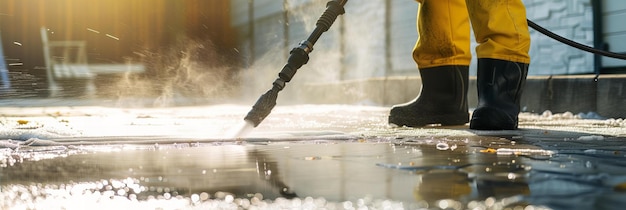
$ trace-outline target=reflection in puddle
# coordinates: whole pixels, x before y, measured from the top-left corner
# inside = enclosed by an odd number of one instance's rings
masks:
[[[322,197],[299,197],[284,183],[281,169],[277,168],[280,161],[294,160],[300,158],[295,156],[287,157],[282,153],[292,147],[285,145],[263,145],[261,150],[255,145],[228,144],[224,145],[205,145],[171,144],[165,145],[131,146],[78,146],[59,151],[44,150],[37,152],[6,151],[4,158],[6,163],[2,170],[2,182],[0,198],[4,201],[0,207],[4,208],[49,209],[110,209],[114,208],[163,209],[185,209],[190,208],[205,209],[270,208],[318,208],[327,207],[331,209],[363,206],[398,209],[403,203],[386,200],[361,199],[354,203],[348,202],[328,201]],[[57,158],[33,158],[36,156],[55,157]],[[59,155],[64,152],[73,154]],[[270,152],[278,156],[269,156]]]
[[[577,198],[585,198],[593,203],[602,202],[622,203],[620,199],[611,199],[621,194],[625,181],[618,175],[581,175],[576,167],[576,157],[559,155],[527,146],[514,145],[507,139],[480,137],[481,138],[372,140],[248,142],[244,141],[196,143],[119,145],[26,147],[1,149],[0,186],[0,208],[35,209],[190,209],[274,209],[278,208],[303,209],[438,209],[485,209],[524,208],[541,209],[547,207],[565,209],[582,204]],[[574,197],[566,202],[542,199],[542,195],[553,196],[559,194]],[[496,151],[503,148],[523,153],[510,153],[485,152],[488,147]],[[596,169],[608,166],[594,162],[582,166],[593,165]],[[566,167],[552,167],[556,164]]]

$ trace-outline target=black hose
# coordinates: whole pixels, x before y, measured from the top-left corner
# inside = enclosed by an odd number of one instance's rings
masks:
[[[626,60],[626,54],[622,54],[593,48],[579,43],[563,37],[556,34],[538,25],[530,20],[527,19],[528,25],[532,28],[547,36],[556,40],[562,43],[581,50],[592,53],[608,57]]]

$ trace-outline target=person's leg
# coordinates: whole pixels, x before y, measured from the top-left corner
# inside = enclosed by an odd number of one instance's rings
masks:
[[[501,130],[518,129],[518,115],[520,111],[520,98],[524,87],[530,61],[528,53],[530,45],[530,36],[527,23],[525,8],[521,0],[466,0],[467,6],[475,36],[478,45],[476,49],[478,60],[477,78],[478,102],[478,107],[473,113],[470,122],[470,129],[487,130]]]
[[[470,46],[470,27],[465,2],[461,0],[421,0],[418,13],[417,22],[419,37],[413,51],[413,57],[418,67],[422,82],[422,88],[419,96],[412,101],[407,103],[393,106],[389,118],[389,123],[401,126],[419,127],[431,124],[454,125],[461,125],[469,122],[469,115],[467,104],[468,67],[471,59]]]
[[[417,0],[420,2],[417,20],[417,25],[419,37],[413,51],[413,57],[419,69],[450,65],[459,65],[468,66],[471,60],[470,37],[470,24],[466,6],[464,0]]]

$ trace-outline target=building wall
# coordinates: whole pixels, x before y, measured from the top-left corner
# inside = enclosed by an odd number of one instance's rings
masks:
[[[555,33],[564,37],[589,46],[594,45],[591,0],[556,0],[552,1],[534,0],[524,0],[527,10],[527,17],[532,21]],[[530,54],[531,54],[531,74],[536,75],[582,74],[594,72],[594,58],[593,54],[581,51],[553,40],[550,38],[534,30],[531,30],[531,36],[532,42]]]
[[[311,56],[311,62],[302,69],[320,69],[317,59],[322,59],[323,68],[337,68],[332,72],[340,72],[335,74],[326,72],[323,80],[346,80],[388,76],[400,76],[419,75],[411,56],[411,51],[417,38],[415,27],[416,13],[419,4],[413,1],[376,0],[359,2],[349,1],[346,7],[346,14],[338,20],[324,36],[330,36],[320,40]],[[232,0],[232,24],[241,32],[239,50],[246,52],[251,65],[268,53],[271,49],[280,51],[283,60],[287,58],[288,50],[307,37],[314,27],[315,22],[325,8],[326,0]],[[528,19],[562,36],[589,46],[593,46],[593,18],[591,0],[522,0],[527,8]],[[594,72],[594,55],[562,44],[536,31],[531,29],[532,44],[530,52],[532,59],[530,75],[546,75],[585,74]],[[618,19],[609,17],[625,17],[626,2],[618,0],[608,0],[604,5],[612,9],[605,9],[605,38],[611,45],[612,50],[626,51],[626,45],[615,40],[623,39],[626,33],[623,24],[619,24]],[[614,65],[617,61],[604,58],[604,65]],[[475,75],[475,59],[470,72]],[[312,82],[320,82],[313,77]]]
[[[602,30],[604,42],[607,44],[608,50],[621,53],[626,53],[626,32],[626,24],[624,24],[624,20],[626,20],[626,1],[620,0],[601,0],[602,8],[603,26],[603,30]],[[612,58],[603,57],[601,62],[603,67],[613,68],[618,67],[624,68],[626,65],[626,61]]]

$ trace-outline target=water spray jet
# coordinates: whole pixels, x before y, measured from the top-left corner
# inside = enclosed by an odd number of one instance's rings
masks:
[[[270,113],[275,106],[278,94],[293,77],[299,68],[308,62],[309,58],[308,54],[313,51],[313,47],[322,34],[328,30],[334,22],[338,16],[345,13],[344,6],[347,2],[347,0],[332,0],[327,3],[326,9],[316,23],[316,27],[306,40],[300,42],[299,46],[292,49],[286,65],[282,69],[278,75],[278,78],[274,81],[270,90],[269,90],[258,99],[244,119],[246,122],[256,128]]]

